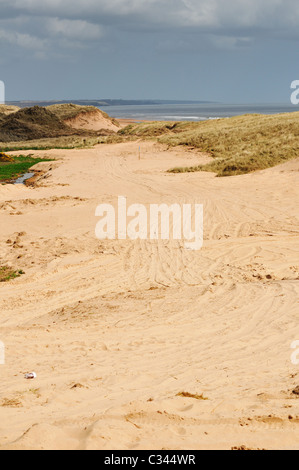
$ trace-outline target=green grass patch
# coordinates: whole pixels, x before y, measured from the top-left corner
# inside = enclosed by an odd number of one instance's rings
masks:
[[[13,157],[13,162],[0,162],[0,182],[5,182],[13,180],[24,174],[28,172],[29,169],[37,163],[50,161],[52,160],[39,158],[34,158],[31,156],[24,156],[20,155],[22,156]]]
[[[6,266],[0,266],[0,283],[7,282],[9,281],[17,278],[24,274],[25,274],[22,270],[18,270],[16,271]]]

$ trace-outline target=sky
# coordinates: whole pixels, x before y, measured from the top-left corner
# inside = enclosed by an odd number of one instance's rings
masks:
[[[201,100],[227,103],[290,103],[290,83],[299,78],[299,0],[0,0],[0,80],[4,81],[6,89],[6,101],[25,100],[126,99]]]

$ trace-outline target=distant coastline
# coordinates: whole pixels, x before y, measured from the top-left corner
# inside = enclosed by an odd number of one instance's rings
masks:
[[[262,114],[271,115],[285,113],[289,113],[299,111],[299,107],[295,106],[290,103],[282,104],[227,104],[203,101],[183,101],[151,100],[77,100],[69,101],[19,101],[9,102],[6,104],[18,106],[22,108],[37,105],[46,107],[55,104],[73,103],[78,105],[89,106],[94,106],[105,111],[110,116],[120,121],[130,121],[134,122],[151,121],[202,121],[215,119],[226,118],[248,114]]]
[[[216,102],[205,101],[191,100],[133,100],[111,99],[101,99],[99,100],[61,100],[39,101],[24,100],[18,101],[8,101],[7,104],[10,105],[14,105],[20,107],[31,107],[36,105],[41,106],[48,106],[56,104],[69,104],[71,103],[83,106],[93,106],[97,107],[116,106],[128,106],[161,105],[181,105],[204,104],[211,104]]]

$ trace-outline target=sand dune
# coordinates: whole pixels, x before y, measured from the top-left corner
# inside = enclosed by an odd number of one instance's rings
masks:
[[[11,282],[0,285],[0,340],[6,344],[6,365],[0,367],[0,449],[229,449],[243,447],[254,449],[299,449],[299,401],[292,391],[299,383],[299,367],[291,363],[291,343],[299,337],[298,315],[299,244],[298,183],[299,159],[258,173],[226,178],[216,178],[210,173],[168,174],[165,170],[178,166],[190,166],[206,161],[208,157],[181,149],[171,149],[152,143],[141,143],[142,161],[138,160],[138,143],[99,146],[90,150],[48,151],[43,153],[60,159],[52,165],[45,164],[45,172],[35,187],[0,185],[0,258],[27,274]],[[198,252],[185,250],[181,241],[100,241],[95,238],[95,207],[102,202],[115,204],[117,195],[125,195],[130,203],[204,203],[205,237],[203,249]],[[177,396],[181,392],[203,395],[207,400]],[[24,380],[24,373],[37,372],[37,379],[31,382]]]
[[[67,125],[72,128],[80,130],[81,129],[85,130],[100,131],[104,130],[108,131],[117,132],[121,125],[114,119],[104,112],[97,108],[92,106],[81,106],[73,104],[58,104],[49,106],[46,108],[53,113]]]
[[[76,129],[83,129],[88,130],[99,131],[104,129],[109,130],[116,132],[119,130],[119,126],[118,126],[109,119],[105,118],[99,110],[92,113],[82,113],[74,118],[66,120],[65,123],[69,126]]]

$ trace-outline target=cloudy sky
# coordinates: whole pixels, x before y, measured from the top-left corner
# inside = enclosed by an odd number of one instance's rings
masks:
[[[6,100],[83,99],[118,98],[129,99],[168,99],[220,101],[226,103],[289,102],[291,81],[299,79],[299,0],[0,0],[0,79],[6,83]]]

